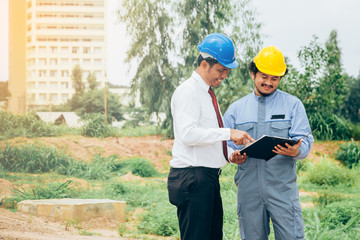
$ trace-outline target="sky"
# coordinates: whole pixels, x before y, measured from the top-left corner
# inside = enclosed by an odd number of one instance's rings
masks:
[[[262,23],[262,33],[267,36],[264,40],[264,46],[270,45],[274,45],[280,49],[290,60],[295,67],[299,67],[297,56],[297,52],[302,47],[308,45],[315,35],[319,38],[319,42],[323,43],[328,39],[329,35],[332,30],[337,30],[339,43],[342,53],[342,61],[345,72],[353,76],[357,77],[360,71],[360,62],[359,58],[360,52],[360,14],[358,14],[360,7],[360,0],[354,0],[252,0],[251,4],[257,11],[257,22]],[[120,7],[119,0],[108,0],[108,62],[108,81],[117,85],[129,85],[134,72],[134,68],[131,69],[129,64],[124,63],[125,56],[130,44],[129,38],[126,33],[124,24],[119,23],[115,11]],[[0,0],[0,81],[6,81],[8,78],[8,0]]]

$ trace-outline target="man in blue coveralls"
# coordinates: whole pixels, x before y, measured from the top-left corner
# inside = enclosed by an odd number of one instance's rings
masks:
[[[293,146],[288,145],[284,147],[277,145],[273,151],[278,155],[267,161],[260,159],[248,157],[244,163],[238,165],[238,169],[235,175],[235,180],[238,190],[238,217],[241,235],[241,239],[252,240],[267,240],[270,232],[269,220],[272,220],[276,240],[294,240],[304,239],[304,227],[299,197],[298,187],[296,181],[296,161],[305,158],[310,151],[313,141],[313,136],[309,135]],[[287,73],[287,69],[282,52],[273,46],[269,46],[262,49],[249,65],[250,72],[255,84],[255,91],[233,103],[224,114],[224,126],[230,128],[246,131],[256,140],[263,135],[268,135],[287,138],[298,139],[311,132],[305,109],[301,101],[296,97],[277,89],[281,79]],[[235,145],[232,141],[228,141],[228,145],[234,149],[240,149],[244,146]]]

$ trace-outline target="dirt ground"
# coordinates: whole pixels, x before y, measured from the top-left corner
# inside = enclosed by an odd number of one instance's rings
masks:
[[[90,161],[92,156],[97,153],[103,156],[108,156],[116,154],[121,158],[138,157],[142,157],[151,161],[159,171],[166,172],[169,168],[169,161],[171,158],[171,151],[173,140],[164,139],[160,136],[130,137],[110,138],[103,139],[80,137],[82,136],[67,136],[60,138],[40,138],[36,139],[18,138],[10,140],[11,144],[36,143],[58,148],[59,150],[71,155],[74,158],[83,161]],[[13,212],[0,207],[0,240],[5,239],[17,239],[21,240],[30,239],[42,240],[53,239],[67,239],[71,240],[94,239],[100,240],[113,239],[130,239],[118,237],[117,229],[118,223],[101,218],[92,220],[87,222],[82,222],[80,226],[63,222],[57,222],[48,218],[36,217],[17,212]],[[321,156],[326,155],[331,159],[341,143],[337,142],[327,142],[325,143],[315,143],[308,158],[312,161],[317,161]],[[13,188],[13,183],[4,179],[0,179],[0,205],[3,198],[11,194],[9,188]],[[122,178],[130,181],[139,178],[131,174],[127,174]],[[80,234],[85,228],[87,232],[96,233],[96,236],[85,236]],[[136,214],[136,211],[128,216],[128,220],[134,218]],[[79,185],[86,185],[86,181],[78,180]],[[4,146],[5,142],[1,142],[0,146]],[[310,194],[305,192],[301,192],[301,194]],[[159,239],[167,239],[165,238],[156,238]]]

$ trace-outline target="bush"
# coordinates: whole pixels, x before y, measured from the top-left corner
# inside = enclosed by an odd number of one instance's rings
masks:
[[[342,201],[346,198],[342,195],[337,193],[335,193],[328,191],[321,191],[318,196],[313,197],[313,201],[312,202],[317,206],[321,206],[323,207],[329,204],[336,202]]]
[[[84,124],[81,130],[81,135],[89,137],[104,137],[117,136],[118,134],[118,129],[110,125],[106,124],[104,119],[105,119],[104,115],[99,113],[95,113],[97,114],[85,114],[84,119]]]
[[[355,142],[352,139],[351,142],[346,143],[340,146],[335,155],[336,159],[337,159],[343,162],[347,167],[351,168],[355,165],[359,163],[360,159],[360,144]]]
[[[356,178],[354,174],[351,170],[338,165],[334,161],[329,161],[325,158],[321,158],[320,163],[315,163],[309,164],[309,168],[305,177],[305,181],[316,185],[323,186],[334,186],[339,184],[343,184],[347,186],[353,186]]]
[[[313,134],[314,138],[318,140],[346,140],[351,139],[353,131],[352,132],[352,127],[351,122],[341,117],[331,114],[325,114],[325,115],[318,113],[314,113],[309,116],[309,121],[312,129],[318,129]]]
[[[45,136],[49,137],[51,136],[55,136],[59,134],[59,129],[56,125],[48,124],[37,118],[34,114],[22,115],[14,115],[10,113],[4,111],[0,111],[0,140],[3,140],[21,136],[30,138],[35,137],[40,137]]]
[[[176,212],[176,208],[168,203],[165,207],[162,203],[162,206],[158,206],[158,204],[154,204],[154,206],[145,214],[140,223],[137,227],[143,232],[147,234],[154,234],[162,236],[172,236],[178,234],[179,230],[178,229],[178,224]]]
[[[141,158],[130,158],[132,159],[127,159],[119,161],[116,165],[115,168],[119,170],[120,173],[125,174],[129,172],[131,172],[135,175],[143,177],[152,177],[159,176],[159,172],[156,169],[151,163],[151,162],[145,159]]]

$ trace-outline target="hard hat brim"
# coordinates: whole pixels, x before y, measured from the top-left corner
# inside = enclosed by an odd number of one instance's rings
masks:
[[[239,64],[238,64],[237,60],[234,60],[232,63],[226,64],[219,61],[219,63],[223,65],[223,66],[228,68],[231,69],[237,68]]]

